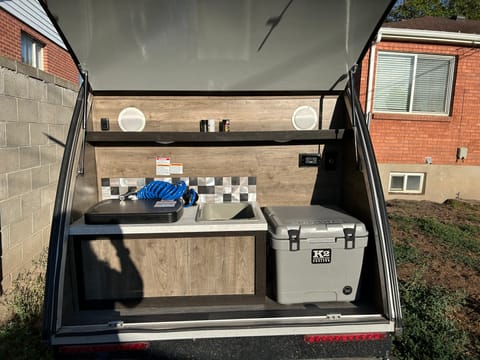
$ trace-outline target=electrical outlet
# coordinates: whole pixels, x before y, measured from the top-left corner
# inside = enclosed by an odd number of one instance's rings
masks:
[[[299,154],[299,167],[320,167],[321,165],[321,156],[320,154],[312,153],[306,153],[302,154]]]
[[[328,151],[324,153],[324,164],[325,170],[329,171],[333,171],[337,169],[337,153],[333,151]]]

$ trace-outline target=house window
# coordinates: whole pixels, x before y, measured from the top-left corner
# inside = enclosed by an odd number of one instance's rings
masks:
[[[390,173],[389,188],[389,192],[396,193],[410,193],[419,194],[423,192],[424,180],[425,173]]]
[[[422,54],[379,52],[377,63],[374,103],[374,110],[378,112],[413,113],[448,115],[450,107],[455,59],[453,56],[442,56]]]
[[[36,68],[43,69],[43,49],[44,45],[23,32],[22,32],[21,38],[22,62]]]

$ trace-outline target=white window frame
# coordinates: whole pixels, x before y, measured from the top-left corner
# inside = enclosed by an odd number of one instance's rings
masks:
[[[43,52],[44,44],[34,38],[28,34],[22,31],[21,36],[21,48],[22,62],[33,67],[43,70],[44,69]],[[25,47],[29,48],[31,56],[31,59],[27,58],[27,56],[24,52]]]
[[[424,190],[425,173],[418,173],[396,172],[391,172],[389,176],[389,182],[388,189],[389,193],[393,193],[414,194],[422,194]],[[419,189],[415,190],[407,189],[408,178],[409,176],[416,177],[420,177]],[[396,188],[392,188],[392,177],[404,177],[403,185],[402,189]]]
[[[376,77],[374,91],[376,92],[377,88],[378,58],[381,54],[385,54],[403,56],[411,56],[414,61],[412,68],[412,79],[409,88],[410,94],[408,104],[408,111],[392,111],[376,108],[375,99],[375,95],[374,98],[373,111],[380,113],[410,114],[429,115],[446,116],[450,115],[453,91],[455,71],[456,57],[452,55],[443,55],[418,53],[383,51],[379,51],[377,57],[377,62]],[[430,59],[447,60],[450,62],[445,99],[445,106],[442,112],[414,111],[413,108],[413,102],[416,89],[415,86],[415,82],[418,60],[419,58],[424,59]]]

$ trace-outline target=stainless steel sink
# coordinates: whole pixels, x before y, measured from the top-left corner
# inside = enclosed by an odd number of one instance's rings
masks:
[[[217,221],[254,220],[258,218],[256,211],[251,203],[204,203],[200,204],[196,214],[196,221]]]

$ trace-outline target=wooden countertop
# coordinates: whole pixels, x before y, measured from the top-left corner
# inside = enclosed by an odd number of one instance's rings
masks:
[[[220,221],[208,221],[196,222],[195,218],[198,206],[189,207],[184,209],[182,217],[177,221],[173,223],[126,224],[113,224],[95,225],[85,224],[83,217],[78,220],[70,226],[69,235],[100,235],[123,234],[127,235],[144,234],[174,234],[179,233],[190,234],[195,233],[236,232],[265,231],[269,228],[260,208],[256,203],[252,203],[258,216],[254,219],[243,219]]]

